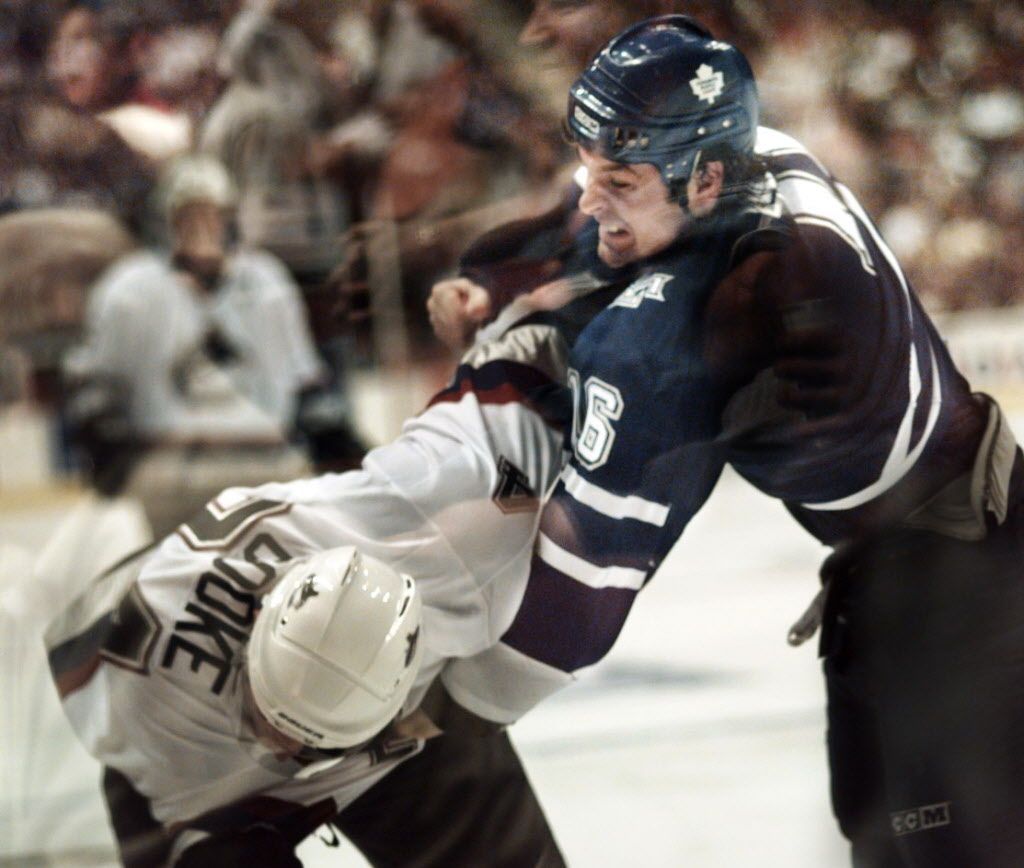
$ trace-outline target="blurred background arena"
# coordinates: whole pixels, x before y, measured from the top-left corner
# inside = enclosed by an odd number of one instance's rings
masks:
[[[92,575],[229,483],[353,466],[365,448],[389,439],[449,374],[454,358],[429,332],[423,301],[474,236],[514,216],[541,212],[557,198],[571,156],[558,133],[566,75],[517,38],[530,13],[530,0],[80,0],[3,0],[0,7],[0,648],[0,865],[106,865],[113,859],[93,764],[72,742],[45,674],[40,635],[49,615]],[[842,865],[845,855],[830,820],[821,725],[823,698],[811,649],[786,650],[784,633],[814,592],[818,551],[778,509],[729,475],[637,607],[616,650],[589,678],[515,727],[515,735],[570,861],[583,866]],[[798,137],[852,189],[879,225],[975,388],[995,394],[1013,418],[1024,415],[1024,6],[992,0],[697,0],[679,5],[748,53],[760,82],[764,122]],[[163,357],[157,344],[180,328],[159,312],[185,277],[198,293],[235,280],[233,292],[189,307],[188,331],[197,352]],[[272,348],[246,328],[257,291],[289,334],[288,350]],[[310,841],[301,852],[308,864],[361,864],[358,856]],[[155,399],[141,372],[151,367],[175,389]],[[136,356],[111,352],[117,329]],[[247,368],[246,352],[271,356]]]

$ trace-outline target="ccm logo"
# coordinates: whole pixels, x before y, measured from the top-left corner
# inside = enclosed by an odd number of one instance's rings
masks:
[[[891,824],[894,835],[900,836],[951,824],[950,808],[951,802],[944,802],[899,812],[891,813]]]
[[[600,129],[600,125],[599,121],[592,117],[582,110],[580,106],[576,105],[574,109],[574,117],[579,123],[592,137],[596,138]]]

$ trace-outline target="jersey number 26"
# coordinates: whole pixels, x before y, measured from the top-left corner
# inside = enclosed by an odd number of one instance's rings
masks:
[[[578,462],[591,471],[606,463],[616,436],[616,432],[613,423],[621,418],[624,407],[624,401],[618,388],[594,376],[589,377],[581,388],[581,377],[575,369],[568,369],[568,381],[573,395],[573,413],[572,446]]]

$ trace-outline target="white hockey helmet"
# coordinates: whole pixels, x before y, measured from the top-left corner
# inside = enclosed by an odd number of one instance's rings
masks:
[[[237,191],[225,165],[215,157],[204,154],[186,154],[175,159],[163,170],[158,188],[158,199],[166,216],[172,217],[177,210],[187,204],[197,201],[210,202],[222,209],[232,208],[236,203]]]
[[[248,674],[256,708],[276,729],[307,746],[324,749],[349,748],[372,738],[398,714],[416,676],[422,656],[420,596],[413,580],[350,546],[325,551],[291,567],[264,601],[252,633],[248,655]]]

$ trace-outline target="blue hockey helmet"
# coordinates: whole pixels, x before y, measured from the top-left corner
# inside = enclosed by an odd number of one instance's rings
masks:
[[[710,32],[686,15],[667,15],[649,19],[628,28],[610,41],[570,89],[567,117],[568,131],[575,142],[615,162],[656,164],[669,190],[678,195],[693,172],[703,152],[715,146],[726,146],[737,154],[753,154],[759,112],[756,84],[751,67],[742,53],[730,44],[714,39]]]

